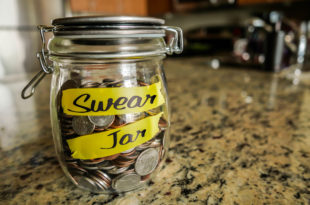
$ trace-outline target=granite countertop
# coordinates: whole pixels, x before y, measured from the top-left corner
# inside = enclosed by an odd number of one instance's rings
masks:
[[[0,152],[0,204],[127,204],[258,204],[310,204],[310,87],[303,84],[294,85],[289,81],[271,73],[233,68],[222,68],[215,70],[207,66],[204,59],[195,58],[191,59],[167,59],[165,63],[172,114],[171,143],[166,163],[162,170],[144,189],[121,195],[99,195],[77,189],[64,175],[56,159],[49,119],[49,79],[44,79],[34,97],[26,101],[20,100],[20,91],[27,81],[22,79],[0,80],[1,101]]]

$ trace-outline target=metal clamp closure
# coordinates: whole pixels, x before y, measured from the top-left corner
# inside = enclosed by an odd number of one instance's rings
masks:
[[[183,33],[181,29],[182,28],[177,27],[165,26],[161,27],[166,31],[166,38],[167,36],[166,45],[166,53],[170,55],[174,53],[179,54],[183,51]],[[170,35],[171,34],[173,35]]]
[[[47,74],[49,74],[53,72],[53,67],[47,64],[47,58],[46,54],[49,52],[46,49],[45,33],[47,32],[51,32],[53,31],[53,27],[49,27],[41,25],[37,27],[39,29],[42,42],[42,47],[41,52],[39,52],[37,53],[37,57],[39,60],[42,70],[38,72],[24,88],[22,91],[21,96],[24,99],[26,99],[30,97],[34,94],[35,90],[36,87],[45,76]],[[30,87],[31,89],[29,94],[27,94],[27,91]]]

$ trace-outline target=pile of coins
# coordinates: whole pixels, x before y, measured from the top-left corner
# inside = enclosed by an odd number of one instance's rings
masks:
[[[96,82],[88,82],[83,84],[76,80],[69,80],[64,83],[59,91],[57,98],[57,106],[60,125],[65,163],[76,184],[81,187],[96,192],[104,192],[108,191],[117,192],[126,192],[138,188],[149,179],[151,175],[161,162],[165,154],[164,144],[166,139],[166,130],[168,126],[167,122],[162,116],[159,121],[159,128],[160,132],[156,134],[153,138],[145,143],[124,152],[101,158],[87,160],[75,159],[71,157],[71,152],[66,140],[93,133],[100,132],[121,127],[142,119],[148,116],[157,114],[161,111],[160,107],[141,113],[133,113],[121,115],[95,116],[71,116],[64,114],[61,105],[61,99],[62,91],[71,88],[91,88],[114,87],[124,87],[124,82],[119,80],[105,79],[100,83]],[[147,86],[147,83],[136,81],[137,86]]]

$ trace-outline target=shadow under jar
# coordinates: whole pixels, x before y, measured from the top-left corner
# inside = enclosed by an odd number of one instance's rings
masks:
[[[50,107],[52,127],[57,156],[64,172],[74,184],[83,189],[99,193],[119,193],[133,190],[142,187],[159,170],[166,154],[169,144],[169,136],[170,118],[166,82],[162,62],[166,54],[179,53],[183,50],[182,32],[179,28],[163,26],[164,20],[160,19],[143,17],[77,17],[57,19],[53,20],[51,27],[39,26],[42,37],[43,47],[38,56],[43,70],[23,89],[22,97],[27,98],[33,94],[35,86],[42,80],[46,73],[52,73],[52,79],[50,101]],[[53,36],[49,41],[45,51],[45,32],[53,32]],[[26,95],[28,88],[32,88],[30,94]]]

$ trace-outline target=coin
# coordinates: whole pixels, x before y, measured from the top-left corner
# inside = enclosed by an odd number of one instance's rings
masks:
[[[98,170],[97,169],[94,173],[94,174],[106,182],[110,185],[111,183],[111,178],[109,177],[110,176],[105,173],[105,172]]]
[[[117,167],[111,163],[113,162],[109,161],[105,161],[104,163],[100,163],[100,165],[98,166],[100,170],[110,170]]]
[[[82,116],[74,116],[72,120],[72,126],[74,131],[79,135],[84,135],[92,133],[94,131],[95,125],[89,121],[88,117]]]
[[[151,174],[149,174],[141,177],[141,181],[144,182],[148,180],[150,178]]]
[[[94,190],[97,191],[101,191],[109,188],[109,186],[106,181],[103,180],[96,176],[92,175],[90,176],[89,176],[96,184],[98,188],[99,189]]]
[[[159,160],[159,155],[156,149],[154,148],[149,148],[141,153],[137,159],[135,165],[135,170],[138,175],[143,176],[147,175],[153,172],[157,165]]]
[[[151,109],[147,111],[146,110],[147,114],[148,114],[152,116],[153,115],[155,115],[161,112],[161,107],[157,107],[152,109]]]
[[[91,122],[96,126],[100,127],[101,128],[108,128],[113,122],[115,118],[115,116],[113,115],[107,115],[105,116],[88,116],[88,117],[90,121]]]
[[[105,160],[113,160],[117,158],[120,154],[120,153],[117,154],[104,157]]]
[[[116,191],[120,192],[124,192],[132,190],[136,188],[141,184],[140,181],[141,177],[138,175],[134,173],[130,173],[132,174],[125,174],[120,175],[117,177],[113,179],[112,186]]]
[[[68,80],[62,84],[61,89],[61,90],[65,90],[73,88],[77,88],[78,86],[77,82],[74,80]]]
[[[133,152],[134,152],[135,148],[130,148],[132,149],[129,149],[125,151],[121,152],[121,154],[127,154]]]
[[[97,190],[98,188],[95,181],[94,182],[91,178],[84,176],[80,176],[78,175],[73,177],[77,184],[81,186],[82,187],[86,188],[90,190]]]
[[[88,171],[83,168],[79,166],[75,163],[69,162],[68,164],[67,162],[68,170],[75,175],[83,175],[87,173],[87,172]]]
[[[128,169],[130,167],[128,166],[126,167],[118,167],[120,168],[116,167],[115,167],[111,169],[106,171],[110,174],[118,174],[122,173]]]
[[[143,113],[130,113],[128,114],[120,115],[118,116],[121,122],[124,123],[129,123],[134,122],[143,118],[144,118],[145,114]]]
[[[155,138],[152,138],[152,139],[134,148],[138,151],[142,151],[150,147],[155,140]]]
[[[168,126],[168,124],[167,120],[163,119],[165,118],[160,118],[159,123],[159,128],[161,128],[163,130],[167,128]]]
[[[97,87],[102,83],[94,82],[88,82],[84,83],[81,87],[86,88],[92,88]]]

